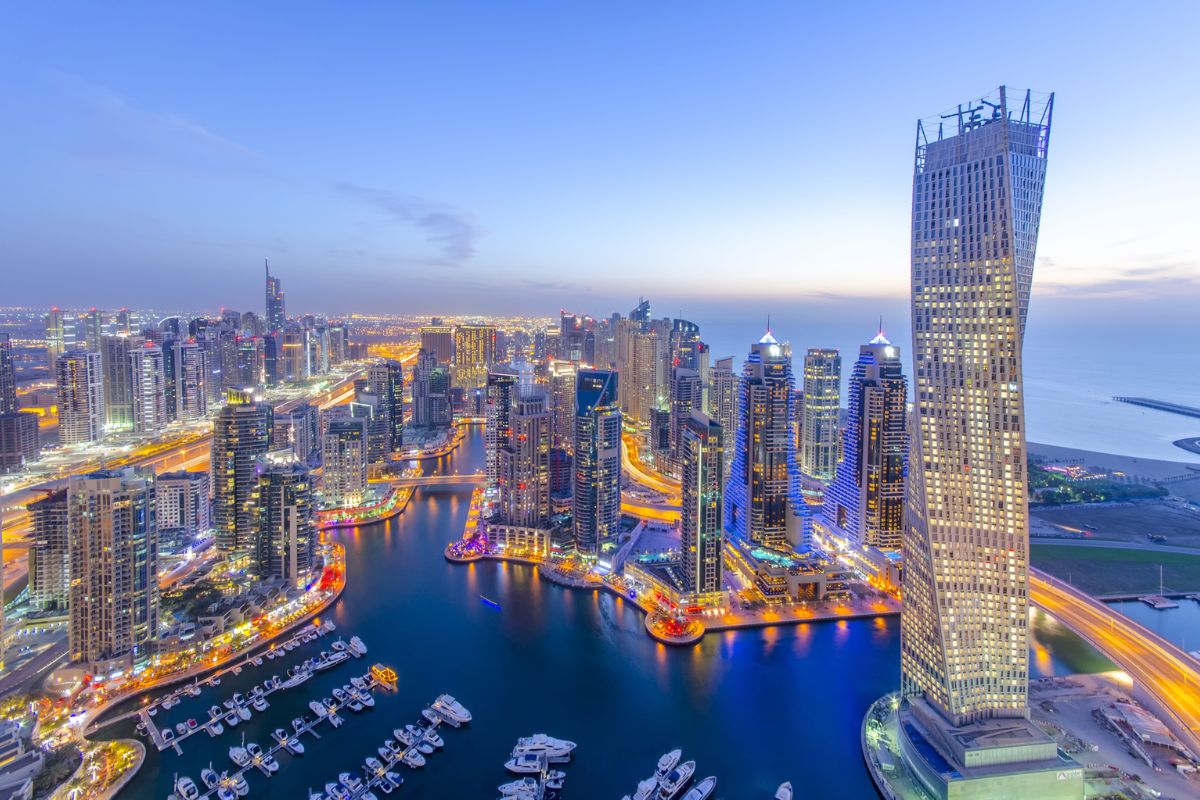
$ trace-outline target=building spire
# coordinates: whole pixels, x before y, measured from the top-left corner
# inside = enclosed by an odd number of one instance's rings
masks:
[[[269,265],[269,259],[265,258],[264,258],[264,264],[266,272],[266,277],[270,278]]]

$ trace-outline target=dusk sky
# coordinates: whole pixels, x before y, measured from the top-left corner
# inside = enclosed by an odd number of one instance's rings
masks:
[[[908,225],[915,121],[1007,84],[1057,93],[1035,292],[1069,316],[1128,304],[1127,318],[1152,319],[1200,301],[1198,109],[1200,3],[1060,4],[601,3],[286,4],[10,4],[0,36],[3,178],[0,230],[7,305],[210,307],[260,304],[263,257],[283,276],[291,310],[480,313],[626,310],[641,293],[684,305],[858,302],[865,296],[899,308],[909,284]]]

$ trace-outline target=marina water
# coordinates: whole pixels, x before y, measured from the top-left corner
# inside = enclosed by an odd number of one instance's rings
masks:
[[[369,649],[367,656],[319,674],[299,688],[271,694],[269,709],[214,739],[202,733],[183,742],[183,754],[153,752],[120,797],[165,799],[177,772],[198,780],[203,766],[233,771],[227,750],[242,738],[268,746],[271,732],[301,715],[313,716],[307,706],[379,661],[396,669],[399,692],[375,692],[377,707],[360,714],[346,713],[343,727],[318,726],[321,739],[304,736],[305,756],[276,755],[283,768],[270,780],[254,769],[246,773],[252,797],[303,799],[345,770],[358,771],[395,728],[418,721],[421,709],[443,691],[455,695],[472,711],[475,721],[460,730],[441,728],[446,744],[420,771],[398,767],[406,782],[394,798],[492,798],[497,785],[512,778],[502,768],[517,737],[541,731],[579,742],[562,795],[571,800],[617,800],[651,772],[659,755],[676,746],[697,763],[697,777],[718,776],[717,796],[731,800],[771,797],[778,783],[791,779],[802,797],[875,797],[859,751],[859,725],[869,703],[898,685],[899,629],[896,617],[787,626],[707,636],[698,647],[671,650],[646,636],[640,610],[611,594],[572,591],[540,580],[532,567],[486,562],[465,566],[448,564],[441,555],[445,544],[462,533],[471,487],[420,488],[405,513],[387,523],[334,534],[346,545],[348,587],[327,616],[337,624],[336,636],[360,635]],[[328,636],[258,668],[251,667],[156,717],[159,725],[206,718],[208,708],[331,646]],[[1030,664],[1035,675],[1101,669],[1106,665],[1069,633],[1041,619]],[[474,428],[460,449],[437,465],[440,470],[472,472],[483,464],[482,435]],[[105,730],[105,736],[134,737],[132,722]],[[500,610],[483,603],[480,595],[496,600]]]

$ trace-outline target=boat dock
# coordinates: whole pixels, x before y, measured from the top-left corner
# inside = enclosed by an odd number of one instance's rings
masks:
[[[1200,418],[1200,408],[1164,401],[1141,397],[1133,397],[1115,396],[1111,399],[1117,402],[1129,404],[1195,418]]]
[[[387,774],[393,767],[397,767],[405,763],[404,759],[411,753],[419,753],[418,744],[427,740],[423,738],[419,741],[410,746],[405,746],[398,755],[392,755],[385,759],[377,752],[369,757],[377,757],[382,765],[382,770],[373,775],[368,776],[362,786],[356,790],[352,790],[335,780],[331,782],[344,787],[351,800],[356,800],[372,790],[388,779]],[[440,717],[435,721],[430,722],[426,729],[435,733],[444,721]]]
[[[1140,601],[1158,610],[1165,610],[1179,607],[1178,603],[1162,595],[1146,595],[1136,598]]]
[[[309,733],[318,739],[322,738],[316,729],[322,722],[327,720],[345,705],[334,700],[331,704],[331,710],[326,714],[309,721],[298,729],[294,729],[291,735],[298,740],[304,733]],[[241,776],[251,769],[257,769],[270,778],[271,772],[265,767],[265,758],[252,761],[244,766],[234,765],[237,767],[228,777],[236,778]],[[285,745],[273,740],[269,747],[263,747],[263,752],[273,757],[280,751],[286,751]],[[372,691],[381,685],[368,674],[361,677],[366,686],[366,691]],[[199,796],[199,800],[208,800],[216,797],[217,788],[209,789],[206,786]],[[177,748],[177,752],[182,752]]]

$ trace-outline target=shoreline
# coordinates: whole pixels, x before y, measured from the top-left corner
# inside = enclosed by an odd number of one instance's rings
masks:
[[[1027,442],[1028,455],[1059,461],[1079,459],[1086,465],[1124,472],[1129,475],[1154,480],[1161,480],[1194,473],[1194,477],[1200,479],[1200,460],[1188,460],[1185,455],[1182,460],[1170,460],[1138,457],[1034,442]],[[1174,443],[1181,448],[1182,454],[1189,451],[1178,444],[1183,441],[1200,441],[1195,436],[1188,439],[1178,440]],[[1194,453],[1200,456],[1200,446]]]

